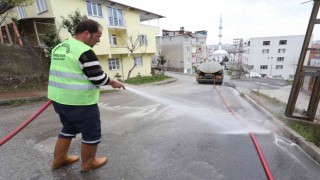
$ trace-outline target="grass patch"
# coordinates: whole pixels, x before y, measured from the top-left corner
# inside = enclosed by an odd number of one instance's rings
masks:
[[[262,97],[266,99],[271,103],[273,103],[277,105],[285,105],[283,106],[287,105],[281,101],[277,100],[279,99],[273,98],[272,98],[264,94],[260,93],[256,91],[251,91],[252,93],[258,96]]]
[[[306,139],[311,142],[313,142],[314,138],[313,133],[313,129],[311,125],[304,124],[295,122],[286,123],[290,126],[288,127],[290,127],[295,131]]]
[[[288,126],[299,134],[307,140],[313,143],[318,147],[320,147],[320,125],[318,124],[309,124],[298,122],[294,122],[287,120],[285,122]]]
[[[288,84],[288,85],[292,85],[293,84],[293,80],[286,80]]]
[[[162,81],[167,79],[171,78],[171,77],[163,75],[157,75],[155,76],[139,76],[131,78],[128,79],[124,81],[125,83],[137,85],[151,83]]]
[[[27,103],[25,100],[15,100],[11,102],[10,101],[10,106],[13,107],[17,107],[23,105]]]

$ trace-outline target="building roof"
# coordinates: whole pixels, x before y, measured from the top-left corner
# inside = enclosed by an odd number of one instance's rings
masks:
[[[154,19],[164,18],[166,17],[158,14],[157,14],[144,10],[131,6],[124,4],[116,2],[116,1],[109,0],[107,1],[111,3],[112,6],[112,4],[116,4],[126,7],[130,9],[139,11],[140,13],[140,20],[142,21],[146,21]]]

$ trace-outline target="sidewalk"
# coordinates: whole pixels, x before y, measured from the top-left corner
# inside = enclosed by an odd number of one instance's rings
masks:
[[[16,101],[32,101],[37,100],[46,99],[47,95],[47,91],[45,90],[38,90],[36,91],[32,91],[6,92],[1,92],[0,95],[0,106],[7,105],[8,105]]]
[[[292,86],[290,84],[289,86],[285,86],[279,89],[273,90],[260,90],[256,89],[256,91],[272,98],[274,98],[286,104],[288,103],[288,101],[290,94]],[[298,97],[295,107],[300,110],[305,111],[309,108],[308,107],[310,99],[311,96],[308,94],[302,91],[300,91]],[[320,117],[320,108],[318,107],[316,112],[316,116],[319,117]]]
[[[46,99],[47,97],[47,90],[38,90],[34,91],[31,91],[3,92],[0,93],[0,106],[9,105],[15,102],[16,101],[32,101]],[[176,78],[170,78],[163,81],[154,83],[151,85],[159,85],[173,82],[177,80]],[[100,89],[102,91],[111,90],[115,90],[109,85],[105,86],[101,86]]]

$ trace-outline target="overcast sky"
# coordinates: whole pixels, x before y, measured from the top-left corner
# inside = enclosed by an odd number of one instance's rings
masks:
[[[219,29],[220,15],[222,15],[223,27],[223,32],[222,43],[232,43],[234,38],[242,38],[246,39],[252,37],[280,36],[291,35],[305,35],[313,4],[312,2],[301,4],[309,0],[197,0],[193,1],[171,0],[113,0],[115,1],[167,17],[160,20],[160,28],[168,30],[179,30],[181,26],[188,31],[208,30],[207,44],[218,44],[219,40]],[[320,39],[318,34],[320,34],[320,28],[315,27],[314,32],[314,38]]]

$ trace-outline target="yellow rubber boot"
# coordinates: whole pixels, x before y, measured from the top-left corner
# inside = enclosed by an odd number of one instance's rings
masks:
[[[68,152],[71,142],[72,139],[70,138],[58,138],[58,139],[55,146],[54,155],[54,159],[52,163],[52,169],[56,169],[62,167],[62,166],[71,164],[79,160],[79,157],[77,156],[68,156]]]
[[[98,146],[96,145],[94,145],[82,144],[81,155],[82,161],[81,172],[86,172],[92,170],[90,169],[95,169],[101,167],[106,164],[108,160],[107,157],[103,157],[95,158]]]

